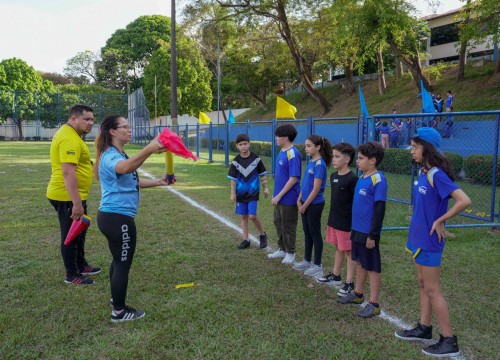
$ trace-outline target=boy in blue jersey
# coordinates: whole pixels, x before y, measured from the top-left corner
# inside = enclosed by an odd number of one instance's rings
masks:
[[[293,141],[297,135],[297,131],[293,125],[289,124],[285,124],[278,127],[275,132],[275,140],[277,145],[281,150],[276,160],[275,181],[272,203],[274,206],[274,223],[278,237],[278,251],[268,255],[269,258],[283,258],[282,263],[289,264],[293,264],[295,260],[295,254],[296,232],[298,217],[298,213],[297,202],[300,191],[300,184],[302,160],[298,149],[293,145]]]
[[[380,314],[380,307],[378,303],[381,279],[381,260],[379,248],[380,234],[385,213],[385,206],[387,195],[387,182],[383,174],[377,171],[377,166],[382,162],[384,155],[384,148],[376,142],[369,142],[359,146],[357,164],[359,170],[363,172],[356,185],[353,202],[352,228],[351,232],[352,250],[352,260],[357,262],[355,290],[337,301],[344,304],[352,303],[361,305],[364,301],[364,289],[367,276],[370,281],[370,301],[357,315],[364,318],[368,318]]]
[[[254,153],[250,151],[250,140],[247,134],[241,134],[236,137],[236,146],[240,153],[233,160],[229,169],[227,177],[231,182],[231,192],[230,199],[236,203],[236,214],[241,215],[242,232],[243,240],[237,248],[244,249],[250,247],[248,222],[249,218],[254,224],[259,233],[260,247],[262,249],[267,247],[267,236],[257,215],[257,205],[259,198],[260,182],[262,185],[265,197],[268,198],[269,192],[267,185],[266,172],[265,167],[261,159]]]

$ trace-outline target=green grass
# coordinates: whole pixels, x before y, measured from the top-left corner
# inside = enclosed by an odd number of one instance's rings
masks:
[[[130,279],[128,302],[146,311],[146,318],[135,322],[116,325],[110,323],[108,268],[111,258],[106,241],[94,222],[87,235],[87,256],[91,264],[104,267],[103,273],[96,277],[97,283],[86,288],[63,283],[64,270],[59,252],[58,226],[56,214],[45,197],[46,185],[50,175],[49,143],[0,142],[0,329],[0,353],[2,359],[89,359],[193,359],[254,359],[344,358],[363,359],[414,359],[420,357],[421,345],[397,340],[393,335],[396,327],[380,319],[363,320],[356,317],[359,307],[337,304],[333,289],[315,284],[310,288],[308,279],[276,261],[267,260],[264,252],[254,246],[245,251],[235,250],[241,236],[207,215],[193,208],[168,191],[159,188],[142,190],[140,211],[137,217],[138,244]],[[450,305],[452,322],[462,350],[467,358],[492,359],[498,357],[499,301],[499,235],[486,229],[454,229],[445,253],[442,271],[443,291]],[[418,294],[414,267],[403,250],[406,232],[384,232],[381,246],[383,266],[381,300],[383,309],[409,323],[418,321]],[[176,158],[175,167],[177,178],[176,189],[235,223],[239,222],[229,198],[229,184],[226,179],[227,167],[201,160],[195,163]],[[270,237],[270,245],[276,246],[270,201],[261,199],[259,215]],[[154,154],[142,168],[158,177],[164,173],[164,156]],[[90,216],[95,217],[100,197],[99,185],[94,182],[89,201]],[[324,261],[325,271],[333,264],[334,247],[325,243]],[[175,284],[198,281],[201,286],[176,290]],[[303,254],[303,236],[299,225],[297,242],[299,259]],[[132,155],[139,147],[128,146],[127,152]]]

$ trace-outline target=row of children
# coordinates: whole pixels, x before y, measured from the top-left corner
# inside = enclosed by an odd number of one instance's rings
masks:
[[[366,318],[380,314],[379,295],[381,280],[380,234],[384,217],[388,186],[385,176],[376,169],[384,157],[384,148],[378,142],[369,142],[358,146],[356,165],[362,174],[359,179],[350,169],[355,157],[356,150],[351,144],[341,143],[332,146],[327,139],[319,135],[310,135],[305,142],[305,151],[309,159],[300,185],[302,161],[300,153],[293,143],[297,132],[292,124],[278,126],[275,132],[275,142],[281,150],[276,160],[275,182],[272,203],[274,207],[274,223],[278,238],[278,250],[268,255],[270,259],[282,258],[282,263],[289,264],[306,275],[316,277],[319,282],[340,285],[343,260],[347,257],[347,280],[337,293],[341,304],[363,304],[366,279],[370,279],[370,300],[357,315]],[[450,163],[440,151],[441,137],[434,128],[421,127],[411,141],[411,151],[413,160],[420,165],[420,174],[414,185],[414,206],[406,248],[411,254],[416,267],[420,294],[420,320],[413,329],[396,331],[395,337],[405,340],[427,341],[432,339],[431,313],[435,314],[442,334],[438,342],[423,349],[424,354],[440,357],[459,354],[457,340],[452,331],[447,303],[440,290],[440,269],[445,240],[445,221],[461,212],[470,205],[470,199],[454,182]],[[265,176],[266,170],[260,158],[250,151],[250,139],[243,133],[236,138],[237,149],[241,152],[234,158],[227,177],[231,180],[231,200],[236,202],[236,213],[241,215],[243,238],[240,249],[249,248],[248,231],[248,218],[253,221],[260,235],[260,248],[267,247],[267,237],[257,216],[257,202],[259,198],[259,177],[266,197],[269,193]],[[323,277],[322,261],[323,241],[321,230],[321,217],[325,202],[324,193],[330,164],[337,170],[330,175],[331,201],[325,240],[336,245],[336,250],[333,272]],[[301,216],[305,240],[303,261],[295,262],[296,229],[299,212]],[[448,210],[448,201],[451,196],[455,201],[454,205]],[[357,283],[353,283],[355,271]]]

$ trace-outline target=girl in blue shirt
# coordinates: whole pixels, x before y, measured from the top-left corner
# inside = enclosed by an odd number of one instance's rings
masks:
[[[159,142],[157,137],[136,155],[129,158],[123,150],[124,145],[131,141],[132,131],[125,118],[118,115],[112,115],[105,117],[100,127],[100,133],[96,139],[96,165],[94,169],[94,175],[101,183],[102,196],[99,211],[97,215],[97,223],[100,230],[106,237],[113,258],[110,268],[111,297],[112,312],[111,321],[115,323],[133,320],[144,317],[145,312],[127,306],[125,302],[128,283],[128,277],[136,246],[136,228],[134,220],[139,204],[139,188],[168,185],[167,179],[143,179],[138,177],[137,170],[151,154],[165,152],[165,147]]]
[[[406,248],[413,256],[417,272],[420,295],[420,322],[411,330],[397,330],[395,336],[404,340],[426,341],[432,338],[431,316],[433,311],[442,334],[438,343],[427,347],[422,350],[424,354],[439,357],[458,355],[459,351],[456,336],[453,336],[449,314],[449,307],[441,292],[440,282],[441,258],[445,243],[445,221],[465,210],[472,203],[469,198],[453,181],[454,177],[449,160],[444,157],[440,149],[441,141],[441,136],[435,129],[428,127],[423,127],[418,129],[416,134],[411,141],[411,154],[414,161],[419,164],[421,168],[419,176],[414,185],[414,200],[413,211]],[[455,201],[452,207],[448,210],[448,201],[451,197]]]
[[[301,215],[305,240],[305,252],[304,259],[293,267],[296,270],[301,271],[305,270],[304,274],[309,276],[318,277],[323,277],[322,262],[323,240],[321,232],[321,218],[325,203],[324,193],[327,177],[327,167],[331,166],[333,152],[331,143],[325,138],[318,135],[312,135],[305,140],[305,150],[306,154],[310,159],[305,170],[300,193],[297,202],[298,210]],[[311,267],[312,251],[314,246],[314,263]]]

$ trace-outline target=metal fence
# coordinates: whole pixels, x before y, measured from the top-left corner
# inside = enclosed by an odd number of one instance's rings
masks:
[[[94,109],[97,123],[107,114],[118,114],[127,117],[127,96],[112,94],[82,94],[30,92],[29,91],[0,91],[0,118],[4,120],[4,124],[0,127],[0,138],[16,140],[22,138],[33,140],[51,139],[56,130],[61,124],[66,122],[68,117],[70,108],[76,104],[84,104]]]
[[[384,160],[378,168],[386,174],[389,183],[388,200],[390,205],[384,227],[387,230],[407,230],[411,213],[413,183],[418,173],[418,169],[412,161],[408,148],[410,140],[419,126],[432,126],[442,134],[442,151],[451,162],[457,183],[471,197],[473,205],[449,223],[447,227],[459,227],[500,226],[499,214],[500,198],[497,189],[500,184],[500,177],[498,173],[498,157],[500,122],[500,111],[487,111],[485,112],[474,112],[427,114],[404,114],[376,115],[366,119],[356,117],[336,118],[313,118],[284,121],[260,121],[218,125],[175,126],[170,128],[183,138],[185,145],[199,157],[214,162],[219,162],[227,166],[235,154],[234,140],[239,133],[247,133],[260,155],[270,157],[271,173],[274,173],[275,160],[279,149],[275,147],[274,134],[276,127],[284,123],[292,123],[297,129],[298,135],[294,142],[300,149],[310,134],[319,134],[327,138],[334,144],[340,142],[348,142],[355,146],[367,141],[381,141],[378,137],[378,127],[385,121],[390,128],[398,128],[391,133],[390,147],[386,149]],[[150,127],[150,139],[161,131],[163,127]],[[268,143],[267,147],[256,143]],[[139,133],[145,133],[143,128]]]

